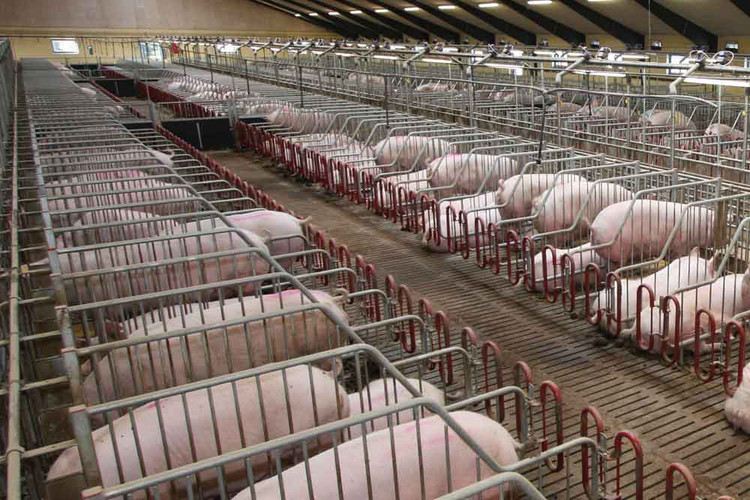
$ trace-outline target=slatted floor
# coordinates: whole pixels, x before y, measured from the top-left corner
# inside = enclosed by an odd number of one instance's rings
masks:
[[[712,495],[729,494],[738,499],[750,497],[750,436],[734,432],[723,417],[724,394],[719,382],[706,385],[684,370],[664,367],[656,358],[639,354],[605,341],[593,326],[564,315],[559,304],[550,305],[539,298],[510,287],[505,280],[458,257],[431,253],[421,248],[415,235],[398,230],[397,226],[347,201],[332,197],[315,186],[306,186],[285,177],[281,171],[271,168],[266,160],[249,153],[220,152],[212,154],[214,158],[263,190],[289,209],[313,219],[313,223],[355,253],[361,253],[377,267],[380,280],[392,273],[418,297],[428,297],[436,310],[445,310],[453,324],[472,326],[482,338],[494,340],[502,348],[504,365],[510,367],[516,360],[524,360],[533,368],[535,381],[554,380],[564,393],[565,437],[575,437],[579,431],[579,415],[583,407],[593,405],[602,413],[609,433],[622,429],[632,430],[640,439],[646,454],[646,498],[663,498],[664,471],[670,462],[684,462],[695,473],[701,492]],[[632,456],[624,456],[625,470],[632,469]]]

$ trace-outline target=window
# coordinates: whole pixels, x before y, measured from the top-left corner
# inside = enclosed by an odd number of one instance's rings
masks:
[[[690,63],[693,61],[689,57],[679,54],[669,54],[668,57],[668,63],[683,64]],[[678,69],[667,69],[667,74],[683,74],[686,70]]]
[[[162,49],[159,43],[150,43],[140,42],[140,49],[143,59],[150,61],[162,61],[163,58]]]
[[[52,49],[53,53],[64,54],[79,54],[79,47],[77,41],[73,39],[51,39]]]

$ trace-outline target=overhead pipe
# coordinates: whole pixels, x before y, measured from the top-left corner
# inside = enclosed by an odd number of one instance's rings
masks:
[[[699,69],[703,66],[703,62],[702,61],[695,63],[684,73],[672,82],[669,85],[669,93],[674,95],[678,94],[678,87],[689,75],[693,73]]]
[[[555,82],[558,86],[562,86],[562,80],[565,75],[571,72],[577,67],[585,62],[590,59],[590,55],[586,52],[584,55],[575,61],[560,72],[556,74],[555,78]]]

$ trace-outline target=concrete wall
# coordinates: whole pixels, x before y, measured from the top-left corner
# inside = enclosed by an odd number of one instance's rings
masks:
[[[328,36],[332,35],[322,28],[281,12],[243,0],[0,0],[0,32],[7,35],[24,34],[106,34],[111,35],[184,33],[197,34],[210,34],[263,35]]]

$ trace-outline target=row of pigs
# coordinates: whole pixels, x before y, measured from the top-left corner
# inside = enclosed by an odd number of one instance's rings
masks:
[[[422,216],[425,223],[422,244],[433,251],[448,252],[450,237],[474,242],[475,218],[481,218],[484,226],[532,217],[534,229],[558,247],[536,253],[526,272],[549,281],[545,286],[557,287],[563,284],[563,275],[557,266],[568,254],[579,273],[573,278],[580,285],[590,264],[612,271],[629,261],[656,257],[663,253],[675,259],[662,269],[649,275],[620,280],[621,292],[613,305],[610,290],[603,290],[590,299],[595,316],[601,317],[605,310],[622,311],[622,318],[632,324],[621,332],[627,338],[637,338],[641,348],[662,352],[662,339],[674,346],[676,332],[680,332],[678,342],[694,339],[697,328],[702,337],[709,333],[706,323],[697,327],[694,319],[697,311],[709,311],[720,325],[750,310],[750,274],[724,273],[726,258],[703,259],[698,250],[712,247],[715,232],[714,211],[710,207],[645,198],[616,183],[598,181],[594,183],[576,175],[519,173],[523,167],[513,159],[501,156],[450,153],[451,145],[444,140],[417,135],[390,136],[370,148],[342,134],[309,134],[308,119],[317,115],[278,104],[262,104],[268,122],[279,129],[304,134],[289,138],[302,149],[318,149],[336,156],[344,155],[354,159],[346,164],[364,174],[379,175],[383,181],[401,183],[418,181],[446,198],[434,201],[438,209]],[[737,427],[750,431],[750,401],[747,397],[750,382],[745,382],[726,406],[728,419]],[[637,311],[639,290],[644,284],[654,290],[656,305],[662,297],[677,293],[682,317],[676,318],[674,308],[668,321],[662,321],[662,309],[657,305]],[[458,215],[463,209],[468,235],[461,235],[461,226],[445,212],[450,205]],[[711,350],[717,346],[700,341],[690,349]],[[486,187],[498,185],[497,192],[482,192]],[[611,330],[610,322],[600,322],[604,328]],[[633,320],[637,314],[640,318],[639,325]]]
[[[230,287],[208,289],[210,296],[196,292],[194,298],[201,306],[185,304],[168,315],[161,300],[146,294],[155,291],[145,275],[130,275],[127,283],[113,283],[111,274],[104,279],[91,279],[93,274],[186,258],[187,266],[167,267],[165,279],[179,289],[180,284],[217,283],[267,275],[275,263],[247,253],[212,259],[249,246],[272,255],[287,255],[277,262],[289,271],[296,261],[307,221],[282,212],[255,210],[214,219],[179,217],[170,201],[182,201],[186,213],[194,206],[184,201],[197,196],[196,192],[151,176],[154,166],[142,169],[82,171],[45,184],[52,213],[64,214],[70,229],[59,236],[57,243],[69,305],[80,305],[116,297],[136,296],[138,313],[124,318],[120,309],[104,307],[113,343],[125,339],[163,339],[112,352],[83,366],[85,399],[88,406],[150,394],[153,400],[124,414],[108,410],[95,415],[92,438],[103,487],[109,487],[158,473],[412,399],[415,395],[393,377],[374,381],[349,395],[337,378],[343,368],[328,356],[318,356],[318,363],[293,366],[205,388],[201,386],[177,395],[155,396],[172,387],[278,361],[269,353],[283,353],[282,360],[313,354],[340,344],[339,331],[331,326],[330,313],[342,324],[348,324],[344,295],[336,297],[322,291],[309,292],[325,308],[294,312],[310,300],[300,289],[260,294],[260,280],[247,281],[230,300]],[[345,435],[311,440],[303,451],[316,457],[294,467],[301,449],[276,464],[265,456],[252,457],[250,473],[241,459],[224,467],[221,477],[225,489],[241,498],[307,497],[306,469],[311,466],[315,498],[333,498],[337,492],[337,471],[346,475],[344,498],[364,498],[371,479],[382,488],[387,480],[392,451],[398,449],[400,474],[425,475],[426,497],[433,498],[476,481],[476,454],[451,430],[449,434],[451,468],[446,475],[445,421],[426,413],[404,410],[398,414],[398,425],[385,416],[348,429]],[[518,462],[518,445],[500,423],[475,413],[456,411],[451,416],[500,466]],[[83,470],[77,446],[63,451],[47,474],[50,484]],[[74,166],[82,152],[51,152],[39,155],[48,164]],[[197,476],[204,495],[218,494],[218,472],[212,468]],[[444,393],[425,381],[408,380],[424,396],[443,405]],[[401,498],[419,498],[419,482],[404,481],[394,486]],[[162,497],[182,496],[190,486],[178,481],[158,487]],[[176,331],[213,325],[216,329],[182,338],[167,335]],[[133,206],[112,209],[113,193],[120,192]],[[174,167],[170,154],[146,150],[165,166]],[[72,492],[50,487],[50,498],[65,498]],[[287,310],[291,313],[256,322],[252,318]],[[242,324],[216,328],[228,319],[245,318]],[[252,492],[246,488],[248,474],[257,479]],[[420,447],[413,447],[414,431],[421,433]],[[479,477],[490,476],[490,468],[482,464]],[[346,442],[326,453],[338,438]],[[356,437],[364,433],[370,434],[366,442]],[[365,445],[369,464],[363,463]],[[122,153],[130,161],[133,153]]]

